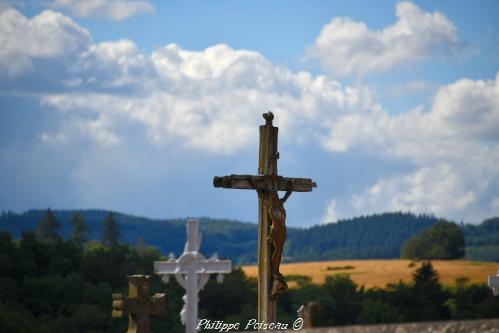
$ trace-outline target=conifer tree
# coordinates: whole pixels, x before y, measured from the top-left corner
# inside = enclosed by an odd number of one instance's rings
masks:
[[[439,282],[439,277],[431,262],[427,261],[422,263],[421,267],[416,270],[412,277],[414,285],[413,289],[415,293],[414,297],[419,301],[419,305],[421,318],[428,320],[448,319],[450,315],[449,310],[445,304],[445,303],[448,298],[447,292],[443,290],[442,286]]]
[[[57,230],[62,226],[57,222],[53,213],[49,207],[45,213],[43,218],[38,224],[35,232],[38,238],[43,241],[53,241],[60,240],[60,236],[58,235]]]
[[[90,227],[88,225],[85,221],[81,213],[76,211],[71,217],[69,222],[72,226],[71,240],[76,244],[81,247],[88,239],[88,235],[90,231]]]
[[[120,242],[121,232],[112,212],[110,211],[103,222],[102,231],[102,243],[109,247],[116,247]]]

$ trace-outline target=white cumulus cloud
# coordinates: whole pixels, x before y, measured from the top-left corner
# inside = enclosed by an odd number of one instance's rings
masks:
[[[294,73],[284,68],[274,65],[257,52],[233,49],[223,44],[213,46],[201,51],[187,51],[174,44],[167,45],[148,56],[138,54],[130,40],[111,43],[93,45],[81,57],[83,65],[78,66],[85,79],[78,81],[93,88],[86,93],[79,92],[47,95],[43,99],[46,105],[51,105],[65,112],[86,111],[98,116],[104,114],[108,117],[125,117],[132,123],[142,125],[149,141],[154,144],[162,145],[180,141],[183,146],[219,154],[233,154],[247,147],[256,140],[254,126],[262,122],[261,114],[271,108],[278,118],[281,127],[291,134],[296,126],[301,126],[303,135],[315,132],[315,120],[322,118],[323,122],[317,125],[325,130],[329,122],[342,112],[354,109],[364,109],[369,107],[372,96],[368,90],[344,86],[323,76],[314,77],[304,72]],[[124,82],[136,82],[129,95],[106,90],[111,86],[118,86]],[[288,134],[282,140],[296,140],[301,139]],[[89,77],[98,77],[97,84],[90,82]],[[79,74],[76,69],[72,75]]]
[[[131,0],[87,0],[83,1],[77,0],[55,0],[51,3],[51,7],[60,9],[67,8],[74,15],[81,17],[98,17],[109,18],[115,20],[124,20],[139,13],[154,13],[154,6],[149,1]]]
[[[457,30],[453,23],[445,16],[438,12],[425,12],[411,2],[399,2],[396,6],[397,22],[379,31],[370,30],[364,22],[357,22],[345,17],[335,17],[323,28],[312,47],[308,51],[307,57],[318,59],[321,65],[327,70],[339,75],[348,75],[354,73],[361,75],[373,72],[385,71],[399,65],[420,61],[436,53],[449,54],[459,45]]]
[[[497,166],[499,162],[499,72],[494,80],[478,80],[462,79],[440,88],[435,95],[430,110],[426,111],[421,107],[397,116],[391,116],[383,109],[374,109],[370,112],[356,112],[340,118],[331,129],[330,135],[324,139],[323,143],[327,149],[338,152],[346,152],[357,147],[382,155],[388,159],[411,162],[414,166],[413,171],[397,174],[381,179],[361,193],[354,194],[349,201],[342,201],[343,206],[339,216],[346,217],[376,211],[380,212],[397,210],[439,214],[459,220],[463,218],[477,220],[498,213],[492,194],[499,185],[499,170]],[[337,201],[334,208],[341,205]]]
[[[38,59],[47,59],[59,57],[67,57],[86,49],[90,42],[90,35],[88,31],[81,27],[68,17],[62,14],[49,10],[41,13],[29,19],[14,9],[10,8],[0,14],[0,65],[0,71],[12,76],[27,70],[32,66],[32,61]]]

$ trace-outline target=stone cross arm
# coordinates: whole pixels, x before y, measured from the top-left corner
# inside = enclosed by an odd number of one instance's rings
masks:
[[[269,176],[261,175],[257,176],[247,175],[229,175],[231,176],[214,177],[213,182],[214,187],[219,188],[246,189],[254,189],[251,180],[253,180],[261,189],[265,189],[266,184],[269,182],[276,182],[278,192],[279,191],[308,192],[311,192],[313,188],[318,186],[310,178],[291,178],[279,176]]]
[[[205,273],[209,274],[226,273],[231,273],[231,260],[221,260],[215,261],[205,260],[203,261],[197,261],[192,263],[192,265],[186,266],[181,263],[164,261],[164,262],[159,261],[154,263],[154,270],[156,274],[163,274],[188,273],[189,270],[192,270],[196,273]]]
[[[123,298],[122,294],[112,294],[113,302],[113,308],[112,317],[121,317],[126,314],[143,314],[160,315],[164,313],[165,307],[165,297],[166,297],[164,293],[157,293],[148,299],[130,298]]]

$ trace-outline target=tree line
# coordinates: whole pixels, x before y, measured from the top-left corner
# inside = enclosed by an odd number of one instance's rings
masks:
[[[478,225],[459,225],[427,215],[416,215],[408,213],[385,213],[349,219],[332,224],[315,226],[307,228],[288,228],[288,237],[284,250],[283,262],[319,261],[345,259],[367,259],[412,258],[418,259],[431,258],[461,258],[478,261],[499,261],[499,218],[491,218]],[[100,210],[68,211],[53,211],[49,209],[45,211],[33,210],[20,214],[5,211],[0,214],[0,230],[10,231],[15,238],[19,238],[23,230],[38,229],[40,220],[45,219],[50,215],[57,225],[57,233],[63,238],[68,239],[74,237],[74,233],[84,235],[87,240],[102,240],[105,224],[102,222],[110,218],[120,226],[119,241],[130,244],[141,242],[155,246],[164,254],[172,252],[178,256],[183,252],[185,235],[185,219],[156,220]],[[238,264],[256,263],[257,228],[255,224],[223,219],[214,219],[204,217],[199,220],[204,241],[200,250],[206,253],[216,253]],[[456,235],[447,246],[454,244],[464,256],[453,254],[449,256],[444,255],[450,248],[444,249],[441,235]],[[445,221],[450,229],[443,228],[441,232],[428,230]],[[417,253],[418,249],[432,253],[421,255]],[[431,248],[428,243],[437,244]]]
[[[140,242],[134,246],[124,244],[119,238],[120,232],[119,227],[104,228],[101,241],[89,241],[84,221],[77,215],[72,220],[72,231],[70,239],[65,240],[57,234],[58,224],[48,211],[34,231],[25,231],[18,240],[14,240],[8,232],[0,232],[0,332],[126,332],[127,318],[111,318],[111,294],[117,292],[127,293],[127,274],[152,274],[153,262],[165,259],[157,249]],[[325,326],[459,319],[497,318],[499,314],[499,299],[493,297],[486,285],[471,285],[464,280],[459,280],[455,288],[445,288],[440,284],[437,273],[429,262],[422,262],[414,273],[412,282],[391,284],[383,289],[366,289],[357,285],[346,275],[338,274],[328,276],[322,285],[312,284],[307,276],[292,276],[298,286],[287,291],[278,301],[278,317],[280,322],[292,323],[296,317],[296,311],[301,305],[313,301],[320,305],[320,323]],[[220,284],[212,277],[200,295],[200,317],[228,322],[246,322],[256,315],[257,281],[247,277],[237,268]],[[166,287],[156,275],[151,280],[151,292],[167,292],[166,314],[158,318],[151,317],[152,331],[184,332],[184,327],[180,324],[179,313],[183,304],[182,297],[185,292],[173,279]],[[113,214],[108,214],[102,223],[112,225]]]
[[[34,232],[40,241],[58,241],[62,240],[58,232],[61,227],[54,214],[50,208],[48,208],[45,213],[42,220],[38,224]],[[69,223],[72,227],[70,239],[77,246],[82,247],[89,239],[90,228],[80,212],[77,211],[72,214],[69,220]],[[102,223],[102,229],[101,241],[103,245],[111,247],[117,246],[121,241],[121,232],[112,212],[109,212]]]
[[[406,213],[385,213],[375,215],[363,216],[331,224],[300,228],[288,227],[288,239],[285,246],[283,261],[298,261],[383,258],[399,258],[401,245],[411,237],[430,227],[439,220],[431,216]],[[203,242],[201,250],[207,253],[217,252],[221,256],[226,257],[239,264],[256,263],[257,259],[255,249],[257,245],[257,225],[253,223],[245,223],[231,220],[202,217],[200,221],[200,229],[203,234]],[[172,252],[178,255],[183,251],[185,235],[185,219],[157,220],[123,214],[116,212],[112,214],[121,227],[121,240],[129,244],[135,244],[139,237],[143,237],[145,243],[155,246],[166,254]],[[31,210],[20,214],[5,212],[0,215],[0,229],[10,232],[14,237],[19,238],[23,230],[35,228],[46,212],[39,210]],[[101,210],[84,210],[79,212],[91,229],[88,235],[88,239],[102,239],[102,222],[109,213]],[[62,226],[58,231],[63,238],[71,238],[72,228],[70,223],[75,211],[58,210],[52,212]]]

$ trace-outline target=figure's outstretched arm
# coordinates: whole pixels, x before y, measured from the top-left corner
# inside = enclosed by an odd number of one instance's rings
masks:
[[[292,193],[294,183],[294,179],[289,181],[290,189],[291,190],[286,191],[285,195],[280,199],[281,203],[284,204],[290,196]]]
[[[283,198],[280,199],[281,203],[284,204],[288,198],[289,198],[292,193],[292,190],[288,190],[283,197]]]

